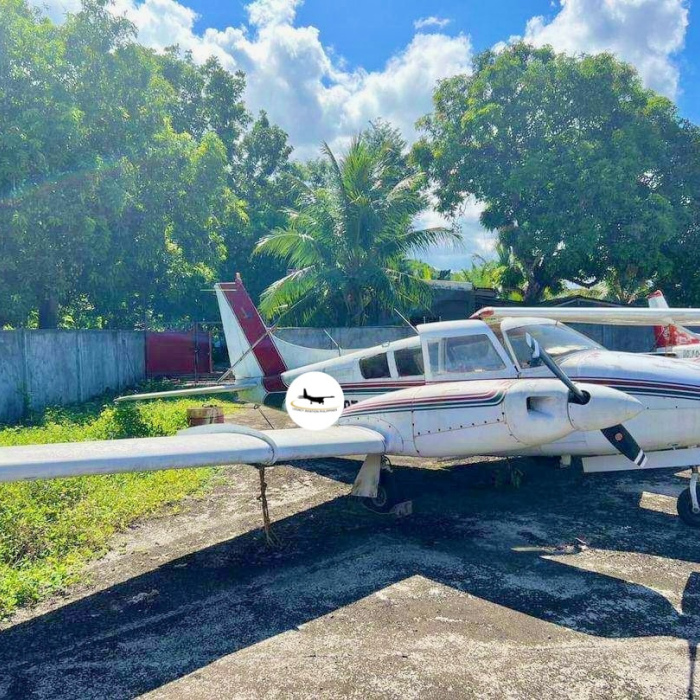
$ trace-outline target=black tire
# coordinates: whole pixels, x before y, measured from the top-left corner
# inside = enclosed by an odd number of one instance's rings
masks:
[[[682,491],[677,500],[677,512],[682,521],[689,526],[698,528],[700,525],[700,513],[694,513],[692,507],[692,501],[689,487]]]
[[[392,509],[400,500],[394,473],[385,468],[380,471],[380,478],[376,498],[361,498],[363,505],[370,511],[384,514],[389,513]]]

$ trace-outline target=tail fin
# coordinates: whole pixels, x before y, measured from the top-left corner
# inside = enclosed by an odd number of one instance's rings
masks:
[[[220,283],[215,285],[216,292],[228,349],[230,363],[236,377],[277,376],[287,369],[270,333],[245,288],[238,272],[233,283]]]
[[[696,344],[700,343],[700,337],[685,327],[671,324],[667,326],[654,326],[655,343],[657,349],[664,349],[679,346]],[[664,296],[661,290],[657,290],[648,296],[648,305],[652,308],[669,308]]]

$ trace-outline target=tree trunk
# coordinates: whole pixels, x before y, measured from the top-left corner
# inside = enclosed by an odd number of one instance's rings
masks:
[[[38,313],[39,317],[38,321],[40,329],[53,329],[58,327],[58,302],[54,294],[48,292],[44,298],[39,303]]]

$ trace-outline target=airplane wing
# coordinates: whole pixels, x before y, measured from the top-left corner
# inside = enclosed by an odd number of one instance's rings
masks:
[[[380,433],[364,428],[352,426],[337,426],[324,430],[287,429],[263,431],[227,424],[219,424],[187,429],[172,437],[162,437],[4,447],[0,448],[0,482],[127,472],[187,468],[236,464],[255,464],[268,465],[292,460],[374,454],[383,454],[385,450],[384,438]]]
[[[218,384],[205,386],[201,386],[185,389],[180,389],[125,395],[115,399],[116,403],[154,399],[180,397],[226,393],[233,393],[256,387],[257,385],[257,380],[243,380],[232,383]]]
[[[473,314],[472,318],[484,320],[510,318],[545,318],[568,323],[583,323],[642,326],[651,325],[700,325],[700,308],[654,308],[630,307],[485,307]]]

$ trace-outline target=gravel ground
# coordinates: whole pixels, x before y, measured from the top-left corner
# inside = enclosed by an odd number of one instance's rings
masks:
[[[112,552],[91,566],[89,582],[33,609],[20,612],[0,630],[0,696],[22,698],[291,698],[343,697],[414,698],[693,698],[696,640],[700,638],[700,534],[677,521],[674,497],[687,481],[687,473],[582,476],[575,468],[560,470],[549,461],[513,460],[524,477],[519,490],[504,486],[509,467],[504,461],[479,459],[464,462],[395,461],[400,486],[413,502],[413,515],[402,518],[372,514],[347,495],[359,461],[337,458],[318,464],[296,464],[268,470],[270,507],[282,548],[267,549],[261,534],[256,469],[233,466],[205,499],[189,501],[182,513],[146,521],[116,538]],[[248,411],[245,422],[260,427],[267,425],[257,412]],[[267,413],[277,428],[283,425],[281,414]]]

